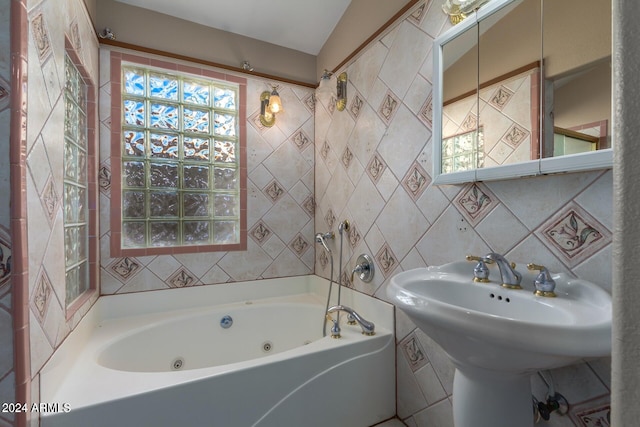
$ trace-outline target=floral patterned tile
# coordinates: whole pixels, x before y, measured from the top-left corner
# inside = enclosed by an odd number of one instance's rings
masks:
[[[466,185],[454,200],[454,204],[466,219],[474,226],[478,224],[483,219],[498,205],[498,199],[483,183],[472,183]]]
[[[98,178],[100,191],[107,196],[110,196],[111,180],[111,171],[108,165],[104,163],[100,165],[98,173]]]
[[[302,99],[303,104],[309,111],[312,115],[315,111],[316,101],[317,103],[316,98],[314,93],[310,93]]]
[[[184,267],[180,267],[177,271],[172,274],[165,282],[172,288],[180,288],[184,287],[193,286],[199,284],[195,275],[188,270]]]
[[[390,90],[387,90],[387,92],[384,96],[381,104],[378,109],[378,114],[388,127],[391,122],[400,105],[400,101],[396,95]]]
[[[106,270],[110,273],[116,278],[123,283],[126,283],[133,277],[142,270],[143,266],[137,259],[128,257],[114,259],[112,263],[107,266]]]
[[[263,193],[274,203],[278,201],[286,192],[282,186],[278,181],[274,179],[263,189]]]
[[[565,207],[542,224],[535,233],[548,248],[566,262],[571,269],[612,242],[612,236],[610,231],[575,202],[570,202]]]
[[[381,271],[385,277],[389,277],[389,276],[395,269],[399,265],[399,261],[391,249],[389,245],[385,242],[384,244],[375,256],[375,260],[377,261],[377,266],[379,266]]]
[[[433,111],[432,94],[429,94],[425,102],[422,106],[419,111],[418,118],[428,127],[426,128],[432,129],[433,117]]]
[[[427,8],[427,4],[428,3],[424,2],[414,10],[407,18],[408,21],[413,23],[414,24],[419,27],[427,14],[426,12]]]
[[[303,151],[308,145],[313,143],[312,139],[302,130],[297,130],[299,131],[295,132],[291,138],[291,140],[296,147],[301,151]]]
[[[320,154],[323,159],[326,160],[329,153],[331,149],[329,144],[328,141],[325,140],[323,143],[321,148],[320,149]]]
[[[346,146],[341,158],[342,164],[346,167],[344,168],[349,169],[349,165],[350,166],[354,156],[353,152],[350,150],[348,146]]]
[[[316,205],[314,197],[311,195],[306,198],[303,201],[301,207],[311,216],[309,217],[313,218],[315,214]]]
[[[501,140],[505,142],[513,147],[516,147],[530,135],[530,132],[525,129],[514,123],[507,131]]]
[[[11,264],[12,264],[11,259],[12,255],[11,244],[11,238],[9,230],[8,230],[0,225],[0,289],[4,285],[10,282]]]
[[[496,108],[501,111],[508,103],[514,95],[513,91],[506,87],[501,85],[495,92],[491,97],[489,103]]]
[[[571,406],[569,412],[569,416],[576,426],[583,427],[610,427],[611,423],[610,418],[611,414],[610,401],[610,396],[609,395],[594,399]]]
[[[431,182],[431,178],[424,169],[418,162],[414,162],[405,176],[402,180],[402,185],[415,202],[418,199]]]
[[[370,161],[366,168],[366,172],[373,182],[376,183],[379,181],[384,171],[388,167],[380,155],[376,152]]]
[[[36,47],[40,61],[43,62],[48,58],[52,51],[50,40],[49,32],[44,18],[44,14],[40,11],[31,19],[31,27]]]
[[[333,226],[336,220],[336,217],[332,209],[330,207],[327,211],[327,212],[324,217],[324,219],[330,230]]]
[[[350,246],[354,249],[359,245],[362,239],[362,237],[355,223],[351,223],[348,231],[348,235],[347,235]]]
[[[308,250],[311,245],[302,235],[299,232],[289,244],[289,246],[294,252],[299,258]]]
[[[270,236],[272,232],[263,221],[259,221],[249,232],[249,236],[260,245],[267,241]]]
[[[362,97],[359,93],[356,93],[353,97],[352,95],[352,100],[347,110],[353,118],[355,122],[356,119],[357,120],[360,114],[362,108],[364,104],[364,101]]]
[[[44,267],[40,272],[36,282],[35,289],[31,301],[31,307],[32,311],[44,329],[45,318],[52,294],[52,285]]]
[[[428,359],[420,341],[413,331],[399,343],[399,345],[407,361],[413,372],[416,371],[428,363]]]
[[[10,97],[10,84],[2,78],[0,76],[0,111],[1,111],[9,107]]]

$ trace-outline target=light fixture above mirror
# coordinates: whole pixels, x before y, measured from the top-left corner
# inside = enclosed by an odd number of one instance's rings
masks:
[[[283,110],[282,102],[275,86],[274,86],[271,92],[267,91],[262,92],[260,98],[260,121],[263,126],[268,127],[272,127],[275,123],[275,115],[282,112]]]

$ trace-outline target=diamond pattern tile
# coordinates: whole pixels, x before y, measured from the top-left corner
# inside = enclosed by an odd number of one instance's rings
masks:
[[[611,232],[591,215],[573,201],[539,227],[535,233],[549,249],[573,267],[579,264],[606,246],[611,243]]]
[[[496,207],[499,201],[495,195],[482,183],[472,183],[466,185],[454,201],[454,203],[458,209],[471,224],[475,226],[490,212]]]

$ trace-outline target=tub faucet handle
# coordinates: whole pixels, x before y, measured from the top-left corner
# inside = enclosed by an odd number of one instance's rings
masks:
[[[554,291],[556,284],[554,280],[553,280],[549,271],[545,266],[530,263],[526,265],[529,270],[535,270],[540,271],[534,282],[535,290],[535,295],[539,296],[550,297],[557,297]]]
[[[373,278],[375,272],[373,260],[368,254],[362,254],[357,258],[356,265],[352,271],[350,280],[352,284],[356,273],[358,273],[358,277],[364,282],[370,282]]]
[[[333,324],[330,331],[331,332],[330,337],[336,339],[341,338],[341,330],[339,325],[338,320],[335,320],[327,313],[325,318]]]

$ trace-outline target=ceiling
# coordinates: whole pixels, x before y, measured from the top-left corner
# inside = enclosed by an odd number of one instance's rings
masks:
[[[130,5],[152,10],[207,26],[257,39],[310,54],[317,55],[352,0],[209,0],[205,1],[197,0],[116,0]]]

